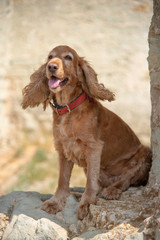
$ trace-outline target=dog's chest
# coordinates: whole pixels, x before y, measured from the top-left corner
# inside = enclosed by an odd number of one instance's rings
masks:
[[[86,167],[85,154],[85,149],[83,141],[79,138],[79,135],[74,124],[74,123],[69,122],[65,117],[63,118],[62,118],[58,125],[57,124],[56,130],[58,134],[60,141],[62,145],[64,154],[67,159],[82,167]]]

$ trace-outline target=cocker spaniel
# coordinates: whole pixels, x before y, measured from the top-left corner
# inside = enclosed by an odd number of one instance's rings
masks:
[[[122,119],[102,105],[98,100],[103,100],[114,101],[114,94],[103,85],[98,83],[97,75],[93,69],[85,59],[78,56],[75,50],[67,46],[56,46],[49,54],[46,63],[31,75],[29,84],[23,90],[23,97],[22,106],[24,110],[28,107],[34,107],[43,104],[44,110],[49,103],[53,111],[53,128],[55,144],[56,149],[59,155],[59,164],[60,168],[58,186],[56,191],[53,197],[43,203],[42,209],[49,213],[55,213],[63,209],[67,197],[70,193],[69,188],[69,183],[74,163],[77,164],[84,169],[87,179],[85,191],[82,196],[78,209],[78,218],[83,219],[88,213],[89,204],[95,204],[98,194],[107,199],[119,199],[121,192],[127,190],[131,186],[145,185],[148,179],[149,172],[151,165],[151,150],[147,147],[143,146],[138,138],[128,125]]]

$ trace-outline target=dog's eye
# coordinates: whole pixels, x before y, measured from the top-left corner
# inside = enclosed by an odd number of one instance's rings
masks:
[[[70,55],[66,55],[65,58],[67,60],[72,60],[72,57]]]
[[[50,55],[49,54],[48,59],[52,59],[53,57],[54,56]]]

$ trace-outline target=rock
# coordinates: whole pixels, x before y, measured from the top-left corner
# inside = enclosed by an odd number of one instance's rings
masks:
[[[49,214],[41,210],[41,206],[43,202],[53,196],[49,194],[42,194],[34,192],[13,192],[7,195],[0,197],[0,235],[4,232],[2,240],[26,240],[24,239],[33,240],[44,239],[55,240],[59,239],[66,240],[72,238],[75,240],[88,239],[96,240],[103,239],[113,240],[116,239],[120,240],[122,239],[129,240],[133,239],[140,240],[145,236],[151,235],[156,236],[156,240],[158,240],[159,228],[159,204],[152,199],[146,198],[144,193],[144,188],[131,188],[122,195],[119,201],[115,200],[107,201],[99,198],[97,205],[90,205],[88,216],[81,221],[77,219],[77,209],[79,203],[73,195],[70,195],[67,199],[65,207],[62,212],[60,212],[55,215]],[[136,190],[139,193],[136,195]],[[140,196],[140,189],[142,194]],[[140,229],[138,228],[142,225]]]
[[[125,240],[145,240],[145,237],[143,231],[142,233],[138,233],[132,234],[126,237]]]
[[[66,223],[70,225],[71,224],[73,224],[77,222],[78,221],[77,217],[77,213],[78,203],[76,200],[73,195],[70,195],[67,200],[66,205],[62,212],[63,212],[64,219]]]
[[[3,236],[2,240],[20,240],[24,239],[33,240],[46,239],[51,240],[55,239],[56,240],[60,240],[67,239],[67,231],[63,228],[57,224],[45,218],[42,218],[38,220],[36,220],[23,214],[17,215],[19,216],[14,215]]]
[[[7,226],[9,222],[9,218],[6,214],[0,213],[0,240],[2,237],[3,233]]]
[[[88,231],[88,232],[83,234],[76,238],[73,238],[73,240],[91,239],[94,240],[113,240],[117,239],[120,240],[124,240],[126,235],[127,235],[136,231],[138,229],[129,224],[125,224],[123,223],[114,228],[110,231],[106,231],[105,234],[103,229],[103,231],[97,230]]]
[[[157,223],[156,236],[156,240],[159,240],[160,238],[160,217],[158,218],[157,219]]]
[[[42,201],[43,201],[51,197],[51,195],[42,195],[38,193],[34,192],[14,192],[0,198],[0,213],[5,213],[9,215],[11,220],[5,231],[4,235],[2,239],[11,240],[17,239],[15,240],[32,239],[67,239],[67,232],[65,229],[66,225],[58,220],[55,215],[51,215],[41,210]],[[42,238],[37,238],[40,237]]]

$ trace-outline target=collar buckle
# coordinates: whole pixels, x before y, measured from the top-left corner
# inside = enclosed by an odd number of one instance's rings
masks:
[[[71,110],[68,104],[64,105],[66,106],[69,113],[71,112]]]

